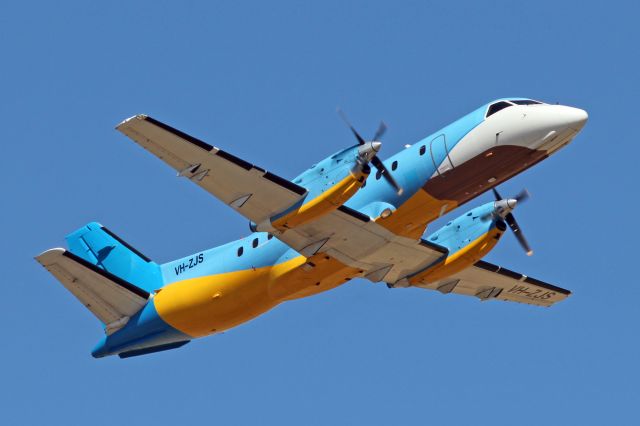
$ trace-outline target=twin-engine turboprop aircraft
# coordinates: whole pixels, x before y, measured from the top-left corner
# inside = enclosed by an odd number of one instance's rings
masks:
[[[505,98],[483,106],[382,162],[378,157],[384,124],[369,142],[350,126],[359,143],[330,156],[289,181],[143,114],[120,122],[117,129],[211,194],[250,220],[253,233],[246,238],[160,265],[152,261],[98,223],[90,223],[67,236],[68,250],[57,248],[46,251],[36,258],[104,324],[106,335],[93,351],[94,358],[117,354],[123,358],[180,347],[195,338],[225,331],[264,313],[282,302],[321,293],[358,277],[387,284],[390,288],[415,286],[447,293],[549,306],[569,296],[569,291],[480,260],[491,250],[509,226],[528,253],[532,253],[511,212],[527,193],[503,200],[494,188],[496,200],[470,210],[423,240],[422,235],[428,223],[544,159],[569,143],[587,122],[587,113],[580,109],[519,98]]]

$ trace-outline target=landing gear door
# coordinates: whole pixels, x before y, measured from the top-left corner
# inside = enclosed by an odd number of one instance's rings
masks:
[[[432,139],[430,144],[430,148],[431,158],[433,162],[434,167],[437,171],[438,175],[441,175],[450,170],[454,168],[454,166],[449,156],[449,153],[447,147],[445,134],[441,134]]]

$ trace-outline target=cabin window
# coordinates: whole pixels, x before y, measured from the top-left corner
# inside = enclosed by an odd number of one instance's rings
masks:
[[[527,99],[525,100],[511,100],[509,101],[517,105],[528,105],[541,104],[543,103],[538,101],[532,100]]]
[[[268,235],[267,239],[270,240],[274,237],[273,236],[272,234],[268,234]]]
[[[252,243],[252,247],[255,248],[257,247],[259,242],[258,238],[255,238]]]
[[[504,101],[500,101],[491,105],[488,109],[486,116],[487,117],[491,116],[492,115],[503,109],[507,108],[514,105]]]
[[[376,180],[379,180],[382,174],[382,171],[380,170],[379,169],[376,173],[376,177],[375,175]]]
[[[239,247],[237,251],[237,255],[238,257],[242,256],[243,252],[243,247],[241,247],[243,246]]]
[[[396,170],[398,166],[398,162],[396,161],[395,160],[392,164],[392,171],[395,171]]]
[[[425,154],[426,150],[426,146],[424,145],[420,147],[419,153],[421,156]]]

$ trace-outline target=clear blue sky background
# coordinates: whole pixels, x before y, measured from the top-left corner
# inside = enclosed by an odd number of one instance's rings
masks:
[[[483,2],[245,2],[4,2],[0,8],[0,119],[2,123],[1,290],[0,423],[5,424],[340,424],[524,424],[638,424],[639,382],[637,231],[638,133],[638,2],[555,1]],[[500,187],[506,195],[527,187],[534,197],[516,213],[537,254],[529,259],[507,235],[488,260],[571,289],[575,295],[550,310],[508,303],[487,303],[415,289],[392,290],[360,280],[314,298],[285,304],[252,322],[219,336],[196,341],[181,349],[142,358],[93,360],[89,352],[102,334],[99,323],[32,258],[47,248],[63,245],[65,234],[94,219],[102,222],[153,259],[162,262],[247,235],[246,221],[114,130],[119,120],[144,112],[290,179],[321,158],[355,142],[334,111],[340,104],[364,133],[370,134],[382,117],[389,123],[383,158],[490,100],[505,96],[523,96],[586,108],[591,121],[569,148]],[[464,207],[490,200],[487,194]]]

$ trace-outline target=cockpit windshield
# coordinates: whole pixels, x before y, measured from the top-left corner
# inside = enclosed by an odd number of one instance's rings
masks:
[[[485,116],[488,117],[494,114],[503,109],[516,105],[531,105],[544,104],[538,101],[527,99],[521,99],[517,100],[499,101],[494,103],[490,105]]]
[[[513,104],[505,101],[500,101],[491,105],[488,109],[485,117],[488,117],[494,114],[503,109],[504,109],[514,105]]]
[[[518,105],[530,105],[541,104],[543,103],[538,101],[527,99],[524,99],[520,100],[510,100],[510,102],[515,104]]]

